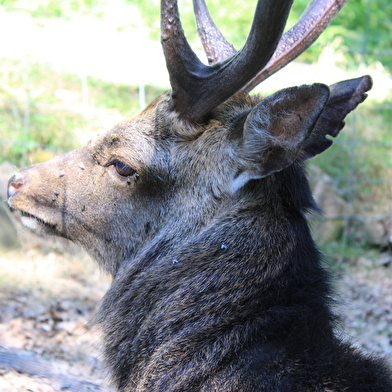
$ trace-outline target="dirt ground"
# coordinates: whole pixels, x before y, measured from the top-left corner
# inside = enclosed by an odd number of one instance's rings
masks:
[[[109,391],[99,355],[99,332],[88,325],[100,299],[105,292],[110,282],[84,253],[62,255],[60,251],[52,251],[45,253],[34,251],[23,253],[14,251],[0,253],[0,392],[50,392],[66,390],[76,392]],[[335,282],[340,305],[338,310],[342,324],[355,345],[368,351],[387,356],[392,364],[392,261],[383,261],[379,255],[376,259],[362,258],[356,261],[353,267],[340,269]]]
[[[21,391],[48,392],[67,390],[76,392],[102,390],[91,385],[90,389],[84,389],[77,382],[87,381],[105,387],[105,373],[100,364],[98,343],[100,334],[88,324],[109,284],[109,278],[104,276],[83,251],[71,256],[68,252],[65,256],[57,252],[41,253],[37,251],[31,251],[26,254],[19,252],[0,253],[0,392],[17,392]],[[16,363],[10,363],[10,353],[17,354]],[[26,364],[34,362],[38,365],[37,369],[30,369]],[[76,381],[73,389],[69,389]]]

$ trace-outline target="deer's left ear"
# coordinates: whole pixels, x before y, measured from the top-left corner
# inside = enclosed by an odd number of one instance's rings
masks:
[[[265,99],[252,109],[244,124],[242,144],[240,156],[240,170],[231,186],[233,191],[241,187],[249,180],[262,178],[268,175],[281,170],[293,163],[301,153],[304,145],[315,126],[318,119],[329,99],[330,91],[326,85],[320,84],[312,84],[281,90]]]

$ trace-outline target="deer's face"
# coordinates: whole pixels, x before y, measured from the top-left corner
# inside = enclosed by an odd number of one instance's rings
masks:
[[[156,225],[164,211],[163,203],[170,184],[168,152],[165,148],[165,143],[158,143],[153,114],[147,112],[131,121],[122,123],[110,131],[96,137],[86,146],[57,157],[47,162],[30,166],[17,174],[11,179],[9,187],[9,204],[12,208],[21,212],[23,224],[39,233],[56,235],[65,237],[81,244],[96,258],[104,263],[110,260],[120,260],[130,255],[156,229]],[[110,266],[111,273],[116,266]]]
[[[167,110],[168,97],[164,95],[136,118],[119,124],[111,130],[96,137],[86,146],[62,155],[44,163],[33,165],[21,171],[10,180],[9,191],[9,204],[12,209],[21,211],[23,225],[39,233],[61,236],[81,244],[113,274],[122,260],[131,258],[164,227],[177,232],[195,229],[211,216],[212,211],[222,199],[230,193],[228,177],[232,176],[234,160],[233,151],[237,142],[222,121],[214,120],[206,133],[204,128],[193,129],[194,134],[191,138],[182,134],[181,122],[161,114]]]

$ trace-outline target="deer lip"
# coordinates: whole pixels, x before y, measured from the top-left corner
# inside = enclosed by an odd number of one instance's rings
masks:
[[[34,221],[43,226],[53,231],[54,230],[56,229],[56,225],[54,224],[52,224],[40,218],[35,215],[28,213],[24,211],[20,211],[22,218],[29,218],[34,219]]]

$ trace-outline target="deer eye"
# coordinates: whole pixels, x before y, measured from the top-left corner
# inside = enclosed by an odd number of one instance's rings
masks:
[[[129,166],[120,161],[116,160],[112,162],[112,164],[116,170],[119,175],[125,177],[129,177],[135,174],[137,172]]]

